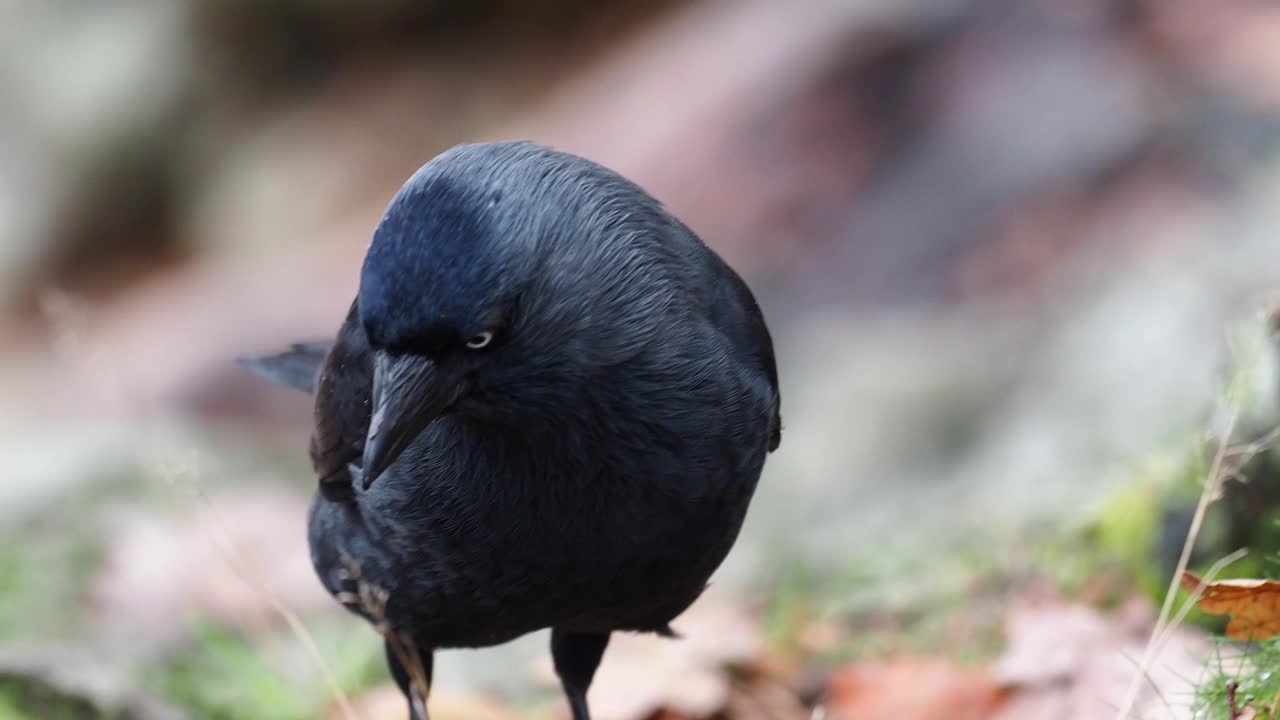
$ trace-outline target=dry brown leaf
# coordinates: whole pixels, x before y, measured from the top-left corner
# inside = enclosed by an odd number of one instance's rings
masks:
[[[1006,649],[993,668],[996,681],[1012,689],[1013,695],[992,720],[1089,720],[1112,717],[1128,686],[1153,623],[1153,610],[1146,601],[1135,599],[1116,612],[1102,613],[1094,608],[1053,598],[1027,598],[1015,603],[1006,620]],[[1204,634],[1177,627],[1144,673],[1145,677],[1132,717],[1147,720],[1191,720],[1191,711],[1185,700],[1194,690],[1188,678],[1197,678],[1205,660],[1214,650]]]
[[[1063,603],[1057,600],[1041,601],[1023,600],[1012,607],[1005,618],[1006,642],[1004,652],[993,667],[993,674],[1001,684],[1022,686],[1049,685],[1076,677],[1093,658],[1099,648],[1110,648],[1115,642],[1116,630],[1110,620],[1085,605]]]
[[[1184,572],[1181,581],[1182,587],[1193,594],[1203,586],[1203,592],[1197,600],[1197,606],[1207,613],[1232,616],[1226,628],[1226,634],[1232,638],[1244,640],[1258,640],[1280,635],[1280,581],[1249,579],[1224,580],[1207,583],[1191,572]]]
[[[759,681],[735,684],[723,715],[734,720],[809,720],[812,714],[789,689],[775,682]]]
[[[913,720],[986,720],[1004,703],[1005,693],[987,672],[962,668],[950,660],[931,658],[902,658],[880,663],[859,663],[837,670],[831,677],[828,699],[828,709],[834,720],[859,720],[863,718],[901,718]]]

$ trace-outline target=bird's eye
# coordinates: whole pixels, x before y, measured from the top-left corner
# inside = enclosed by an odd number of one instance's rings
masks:
[[[490,345],[494,337],[493,331],[483,331],[467,339],[465,343],[466,347],[471,350],[480,350]]]

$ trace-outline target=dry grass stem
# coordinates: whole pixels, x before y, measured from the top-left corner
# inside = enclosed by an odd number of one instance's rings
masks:
[[[1240,417],[1239,406],[1232,406],[1216,448],[1213,459],[1176,567],[1168,588],[1154,629],[1146,645],[1137,671],[1129,684],[1116,716],[1117,720],[1124,720],[1130,716],[1143,680],[1147,676],[1152,663],[1168,634],[1170,627],[1169,619],[1182,575],[1188,567],[1192,550],[1201,528],[1208,506],[1216,496],[1223,477],[1223,470],[1229,450],[1230,441]]]
[[[235,549],[226,528],[201,483],[193,449],[190,462],[177,472],[162,459],[143,457],[143,464],[156,469],[158,475],[171,485],[178,485],[178,475],[185,475],[201,504],[203,513],[209,516],[214,532],[214,544],[237,577],[256,593],[282,618],[315,663],[345,720],[360,720],[337,678],[301,618],[264,584],[248,575],[247,564]],[[50,326],[55,354],[65,361],[87,370],[93,391],[123,407],[128,395],[128,388],[101,360],[105,355],[104,348],[88,341],[88,331],[92,318],[87,304],[68,292],[50,290],[42,296],[42,309]],[[148,443],[139,443],[142,448],[155,447]]]

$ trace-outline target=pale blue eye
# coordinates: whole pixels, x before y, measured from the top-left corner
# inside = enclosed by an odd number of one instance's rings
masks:
[[[492,342],[494,335],[492,331],[484,331],[467,339],[465,344],[468,349],[477,350],[485,348]]]

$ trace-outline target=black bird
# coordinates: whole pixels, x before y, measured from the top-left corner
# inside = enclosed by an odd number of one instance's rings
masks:
[[[426,712],[411,680],[429,677],[433,649],[492,646],[549,627],[554,664],[576,720],[588,720],[586,692],[613,631],[672,633],[669,623],[698,597],[736,540],[768,452],[778,447],[781,433],[777,373],[770,334],[749,288],[725,262],[645,191],[612,171],[585,159],[527,142],[460,145],[426,163],[399,189],[376,228],[363,263],[357,296],[334,342],[299,344],[281,355],[244,361],[266,378],[315,393],[315,425],[310,452],[320,484],[308,518],[313,566],[327,589],[358,613],[391,628],[387,660],[416,720]],[[397,637],[422,657],[417,675],[394,645]],[[381,590],[384,602],[352,602],[364,588]]]

